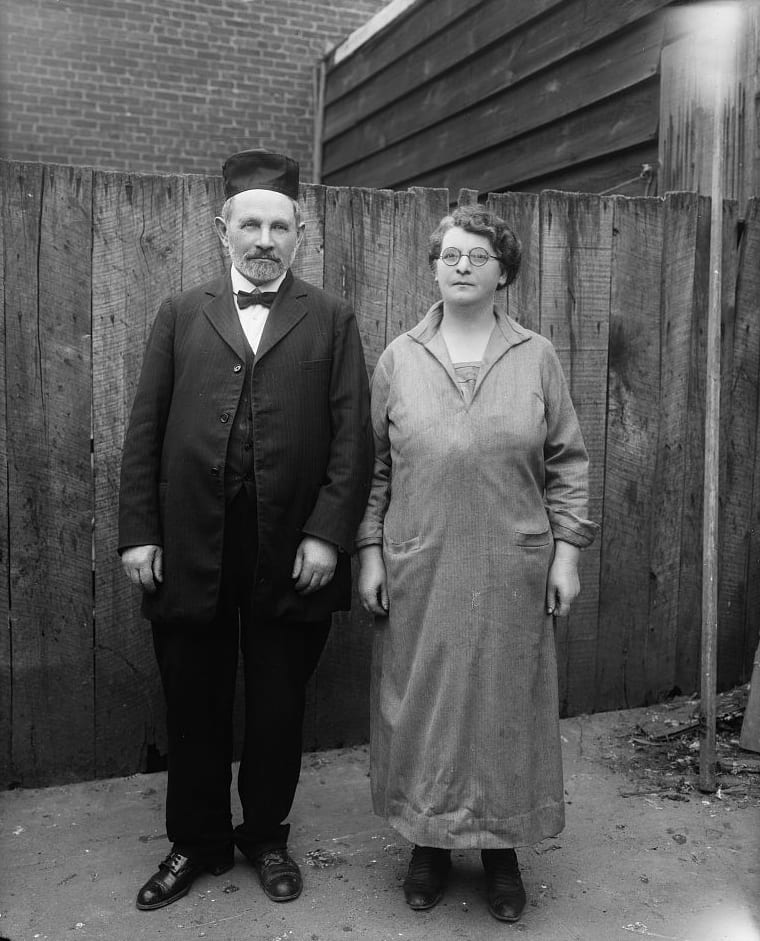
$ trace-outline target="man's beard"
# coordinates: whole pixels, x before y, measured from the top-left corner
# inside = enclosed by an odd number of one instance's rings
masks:
[[[243,256],[232,259],[235,266],[252,284],[257,285],[268,283],[274,280],[284,273],[287,267],[280,259],[269,257],[252,258]]]

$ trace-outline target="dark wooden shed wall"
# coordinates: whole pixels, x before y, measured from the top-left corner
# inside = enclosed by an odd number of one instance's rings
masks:
[[[480,192],[556,188],[640,195],[654,190],[647,177],[641,177],[642,165],[657,166],[660,54],[666,40],[667,20],[661,13],[673,0],[513,0],[420,0],[342,60],[340,48],[326,61],[324,97],[322,181],[328,184],[398,188],[412,186],[477,187]]]

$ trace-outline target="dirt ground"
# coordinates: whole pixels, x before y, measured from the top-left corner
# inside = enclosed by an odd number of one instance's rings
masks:
[[[482,870],[477,852],[455,852],[448,890],[442,902],[430,912],[414,913],[404,904],[401,888],[410,846],[371,811],[367,748],[361,747],[307,754],[291,821],[291,850],[304,871],[305,890],[300,899],[282,906],[268,901],[244,859],[222,877],[201,876],[184,899],[156,912],[138,912],[133,903],[138,888],[168,850],[163,821],[165,774],[158,773],[44,789],[0,792],[0,937],[16,941],[363,941],[489,941],[521,937],[534,941],[632,941],[636,937],[666,941],[760,941],[760,755],[741,751],[737,743],[746,688],[721,697],[718,723],[719,789],[710,795],[698,791],[698,702],[681,699],[652,708],[575,717],[561,721],[568,826],[557,837],[518,851],[529,900],[521,922],[513,926],[497,922],[486,911]]]

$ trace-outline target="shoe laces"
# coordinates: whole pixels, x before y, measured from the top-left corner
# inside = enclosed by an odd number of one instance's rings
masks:
[[[273,849],[265,852],[257,859],[258,863],[263,867],[289,865],[289,860],[286,851],[278,849]]]

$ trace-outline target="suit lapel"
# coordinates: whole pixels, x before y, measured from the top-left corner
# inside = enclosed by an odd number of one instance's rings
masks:
[[[221,337],[235,352],[244,361],[246,357],[246,341],[239,319],[233,296],[230,278],[226,277],[215,284],[209,291],[212,296],[203,308],[205,314]]]
[[[306,316],[308,309],[303,299],[307,294],[289,272],[278,296],[271,307],[256,354],[257,362],[265,355],[290,332],[296,324]]]

